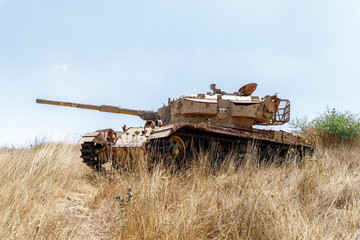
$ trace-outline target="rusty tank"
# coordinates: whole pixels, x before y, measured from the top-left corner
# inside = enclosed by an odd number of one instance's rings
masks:
[[[314,149],[314,143],[295,134],[282,131],[253,128],[257,125],[267,126],[272,125],[282,125],[290,121],[290,101],[286,99],[281,99],[276,95],[269,95],[262,97],[252,95],[258,86],[255,82],[242,87],[236,92],[228,93],[216,88],[215,84],[210,85],[211,92],[187,95],[171,100],[167,104],[155,111],[130,109],[109,105],[95,105],[38,99],[37,103],[87,109],[113,113],[135,115],[146,121],[143,127],[132,127],[128,128],[124,125],[122,131],[116,131],[112,129],[107,129],[86,133],[81,138],[81,158],[90,168],[101,169],[101,165],[111,161],[122,161],[113,156],[121,156],[121,152],[126,152],[137,149],[142,149],[154,155],[168,156],[180,163],[184,161],[190,150],[190,145],[210,147],[216,145],[224,146],[223,149],[229,149],[229,146],[235,146],[239,154],[245,154],[248,144],[255,141],[260,151],[269,156],[276,153],[285,154],[290,149],[294,149],[303,154]]]

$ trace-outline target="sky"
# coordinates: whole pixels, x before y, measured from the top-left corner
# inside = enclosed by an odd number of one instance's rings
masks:
[[[314,119],[328,107],[341,111],[348,110],[356,114],[360,113],[359,95],[360,85],[360,0],[308,0],[300,1],[278,0],[218,0],[148,0],[144,1],[112,0],[95,1],[63,0],[0,0],[0,102],[1,108],[0,133],[0,146],[15,146],[29,143],[43,139],[76,141],[83,133],[106,128],[121,130],[122,126],[141,126],[145,123],[135,116],[127,116],[95,111],[35,104],[36,98],[40,98],[94,104],[110,104],[128,108],[156,110],[170,99],[188,94],[208,92],[210,83],[216,83],[218,88],[228,92],[235,92],[243,85],[254,82],[259,85],[254,95],[262,96],[275,94],[291,101],[291,117]]]

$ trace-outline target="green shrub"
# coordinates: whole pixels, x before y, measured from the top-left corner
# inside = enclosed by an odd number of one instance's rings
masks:
[[[297,129],[304,131],[311,129],[315,130],[322,138],[333,138],[342,141],[349,141],[358,140],[360,137],[360,121],[359,116],[348,111],[341,112],[334,109],[328,109],[318,117],[311,121],[308,121],[306,117],[301,119],[295,118],[291,123],[291,127]]]
[[[342,140],[351,140],[359,138],[360,130],[360,121],[357,115],[353,114],[349,111],[341,112],[337,111],[334,109],[330,110],[329,107],[326,111],[313,121],[314,127],[318,132],[334,137],[338,138]]]

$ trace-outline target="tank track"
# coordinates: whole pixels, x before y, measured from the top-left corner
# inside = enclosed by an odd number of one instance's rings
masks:
[[[238,147],[238,152],[245,155],[248,144],[254,143],[258,146],[260,154],[265,158],[271,157],[272,153],[276,153],[281,156],[285,156],[291,148],[295,150],[300,154],[301,158],[309,153],[312,155],[315,149],[307,146],[284,144],[269,141],[259,140],[251,138],[247,138],[232,136],[227,136],[220,134],[214,134],[206,132],[196,131],[192,129],[182,129],[174,134],[185,140],[195,140],[196,145],[201,146],[210,147],[212,142],[217,142],[222,146],[226,148]]]
[[[81,158],[82,158],[84,163],[91,168],[95,169],[99,169],[101,166],[98,156],[99,155],[95,153],[95,150],[99,148],[100,145],[96,144],[92,142],[85,142],[81,144]]]
[[[224,157],[228,151],[234,147],[236,147],[239,154],[247,154],[247,145],[255,143],[258,147],[259,153],[262,160],[271,159],[274,155],[285,156],[290,149],[296,150],[300,155],[301,158],[309,153],[312,154],[315,149],[307,146],[299,146],[279,143],[242,137],[230,136],[222,134],[215,134],[204,131],[194,131],[194,129],[181,129],[180,131],[176,131],[172,136],[178,136],[184,143],[184,152],[183,157],[175,159],[175,163],[181,165],[186,158],[186,156],[190,156],[193,149],[200,149],[201,145],[205,149],[210,149],[214,146],[213,143],[219,144],[220,148],[217,149],[222,151],[218,155]],[[154,160],[171,157],[174,142],[172,141],[170,137],[159,139],[153,139],[144,147]],[[95,170],[100,170],[102,162],[100,161],[99,153],[103,146],[103,145],[90,142],[85,142],[81,144],[81,157],[86,165]],[[103,162],[107,162],[108,158]]]
[[[274,142],[270,141],[260,140],[253,138],[248,138],[231,136],[217,135],[212,135],[208,133],[203,133],[199,132],[193,133],[189,131],[186,131],[182,133],[181,132],[177,135],[182,136],[192,137],[194,139],[203,139],[209,141],[209,140],[213,140],[223,144],[234,145],[244,144],[246,145],[252,142],[256,143],[260,149],[258,150],[264,151],[268,147],[272,147],[282,151],[285,153],[291,148],[295,148],[304,151],[308,151],[313,150],[313,148],[305,146],[297,145],[293,145]]]

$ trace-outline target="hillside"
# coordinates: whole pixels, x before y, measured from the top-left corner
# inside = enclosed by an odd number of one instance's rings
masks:
[[[198,162],[191,163],[186,169],[174,172],[161,165],[155,167],[150,171],[140,168],[120,174],[112,172],[102,173],[95,173],[81,162],[78,145],[50,143],[27,149],[0,149],[1,168],[0,173],[0,204],[1,226],[0,239],[226,239],[357,239],[360,234],[360,147],[346,146],[331,148],[319,148],[313,158],[305,158],[301,164],[293,160],[297,156],[292,156],[283,164],[257,164],[255,154],[249,154],[241,166],[235,168],[236,157],[231,156],[216,170],[208,164],[209,153],[202,153]]]

